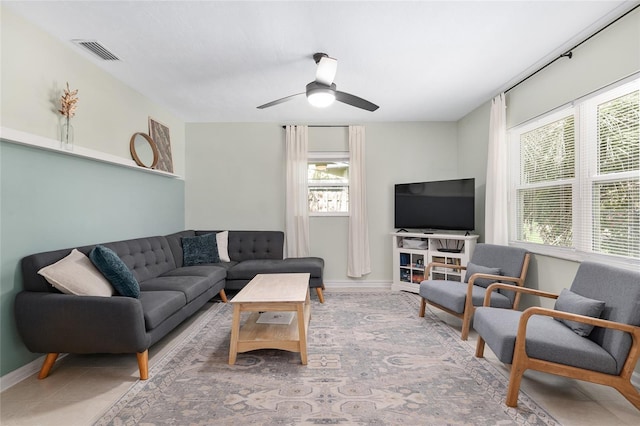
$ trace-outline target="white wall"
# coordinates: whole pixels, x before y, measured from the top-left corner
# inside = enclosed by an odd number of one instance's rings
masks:
[[[457,123],[459,160],[458,163],[461,177],[474,177],[476,186],[475,222],[476,226],[475,233],[480,235],[479,242],[484,241],[485,219],[486,171],[488,153],[487,149],[488,145],[489,129],[490,103],[486,103],[466,116]]]
[[[281,125],[271,124],[200,123],[186,125],[187,144],[186,149],[186,227],[216,229],[265,229],[284,230],[284,131]],[[389,284],[392,278],[391,241],[389,234],[393,225],[393,187],[394,183],[453,178],[458,177],[457,148],[457,133],[455,123],[374,123],[366,125],[366,145],[367,191],[369,213],[372,273],[358,281],[374,285]],[[355,282],[346,276],[347,240],[347,217],[311,217],[310,223],[311,255],[325,258],[325,276],[328,283]],[[310,150],[331,151],[348,149],[348,133],[346,128],[309,128]]]
[[[507,104],[507,127],[512,127],[574,100],[591,92],[639,71],[640,71],[640,9],[637,9],[574,50],[572,59],[564,58],[557,61],[508,93],[506,98]]]

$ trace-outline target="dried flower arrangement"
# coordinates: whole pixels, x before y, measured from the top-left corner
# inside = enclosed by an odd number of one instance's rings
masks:
[[[64,93],[61,98],[61,109],[57,111],[59,111],[66,118],[68,124],[69,119],[75,115],[78,100],[77,95],[78,91],[77,89],[72,92],[69,87],[69,83],[67,81],[66,85],[68,86],[64,89]]]
[[[58,111],[66,118],[66,127],[63,131],[63,142],[68,149],[72,141],[68,140],[71,131],[69,123],[71,117],[75,115],[78,100],[77,96],[78,90],[71,91],[68,81],[66,84],[66,89],[64,89],[64,93],[61,97],[61,107]]]

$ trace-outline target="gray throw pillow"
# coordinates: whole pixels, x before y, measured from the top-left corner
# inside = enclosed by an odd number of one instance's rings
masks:
[[[220,262],[217,246],[216,233],[211,233],[193,237],[182,237],[183,259],[183,266],[192,266],[200,264],[216,263]]]
[[[140,287],[132,272],[113,250],[98,244],[89,254],[90,260],[111,284],[120,295],[128,297],[139,298],[140,294]]]
[[[560,311],[598,318],[601,316],[605,306],[605,302],[584,297],[567,289],[563,289],[556,301],[554,309]],[[588,337],[594,327],[593,325],[557,318],[554,319],[561,322],[572,330],[577,334],[583,337]]]
[[[469,282],[471,276],[477,273],[496,275],[502,275],[502,272],[500,268],[487,267],[479,265],[469,262],[467,265],[466,273],[464,282]],[[474,284],[486,288],[491,284],[497,281],[497,280],[485,278],[474,279]]]

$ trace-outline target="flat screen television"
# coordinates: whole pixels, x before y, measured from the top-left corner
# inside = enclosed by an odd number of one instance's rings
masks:
[[[475,229],[475,178],[469,178],[463,179],[395,184],[395,228],[401,229],[442,230],[452,230],[471,231]]]

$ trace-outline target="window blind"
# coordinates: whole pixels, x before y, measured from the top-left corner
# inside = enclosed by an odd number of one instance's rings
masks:
[[[613,256],[640,260],[640,78],[636,78],[613,88],[603,89],[594,94],[576,101],[569,107],[510,130],[511,186],[510,205],[511,241],[568,249],[574,252],[600,256]]]

